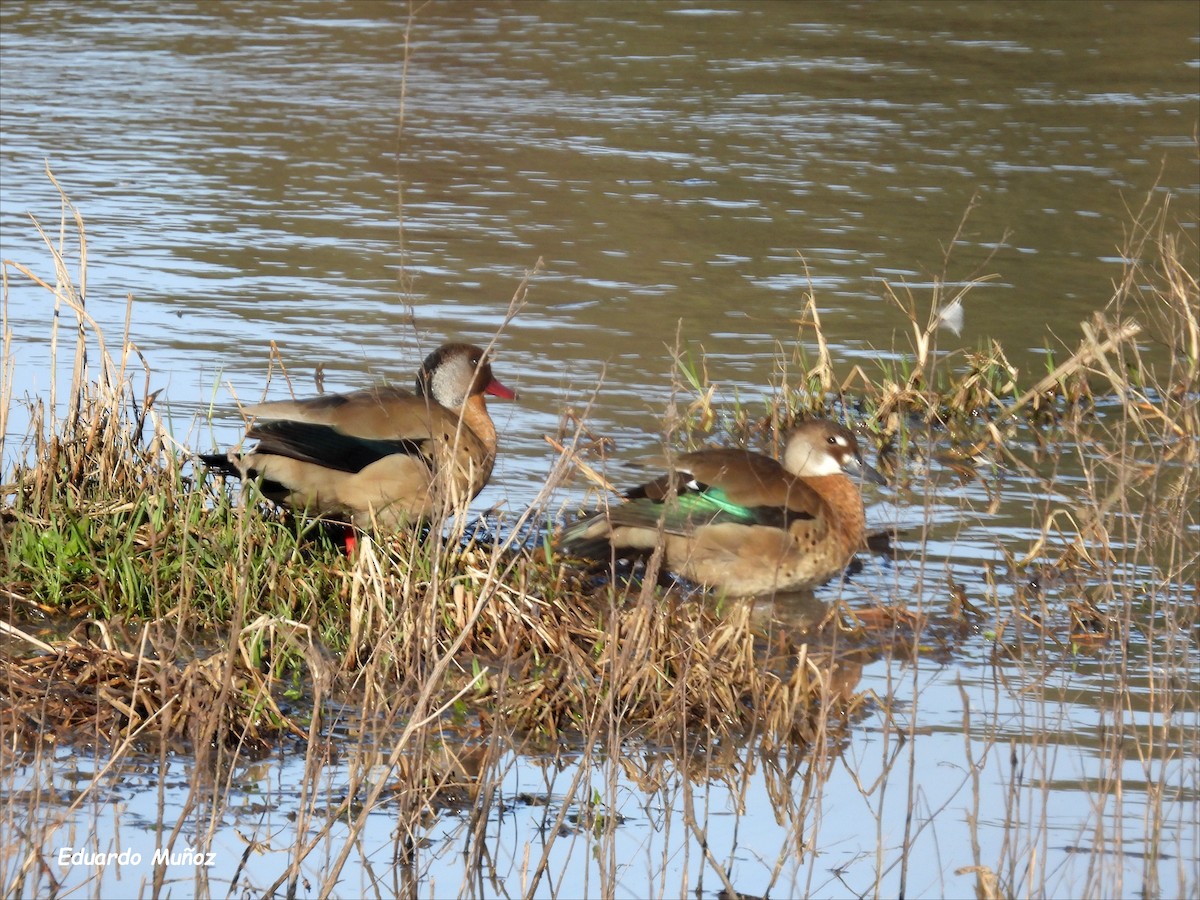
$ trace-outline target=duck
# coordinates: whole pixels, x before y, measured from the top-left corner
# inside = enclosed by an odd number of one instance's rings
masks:
[[[497,451],[497,433],[483,396],[515,400],[517,394],[494,377],[488,353],[471,343],[445,343],[427,356],[416,375],[415,391],[382,385],[350,392],[255,404],[245,411],[253,418],[245,436],[258,442],[248,453],[201,454],[199,458],[213,472],[259,482],[261,493],[270,500],[320,518],[346,522],[360,528],[372,526],[394,530],[429,520],[474,498],[490,480]]]
[[[691,582],[730,595],[754,597],[813,589],[843,571],[864,543],[866,519],[861,491],[849,472],[883,484],[883,477],[864,461],[855,435],[843,425],[828,419],[811,419],[796,426],[786,436],[781,460],[744,449],[704,449],[678,455],[662,476],[625,492],[624,501],[567,526],[557,541],[561,552],[578,558],[600,560],[633,554],[649,554],[662,544],[666,570]]]

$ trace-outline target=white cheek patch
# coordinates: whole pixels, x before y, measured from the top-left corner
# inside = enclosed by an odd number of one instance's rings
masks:
[[[827,453],[817,453],[810,456],[806,462],[805,471],[814,476],[823,476],[837,474],[842,472],[842,467],[834,457]]]

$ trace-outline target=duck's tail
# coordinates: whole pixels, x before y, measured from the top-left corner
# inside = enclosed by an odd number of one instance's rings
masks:
[[[238,458],[227,453],[218,454],[196,454],[195,458],[207,469],[218,474],[240,478],[243,474],[238,464]]]
[[[607,515],[601,512],[580,520],[566,527],[554,543],[561,554],[584,559],[599,560],[608,558],[611,553],[611,532]]]

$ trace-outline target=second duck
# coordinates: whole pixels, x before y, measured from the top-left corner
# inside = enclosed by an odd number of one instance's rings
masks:
[[[861,473],[882,484],[882,476],[863,461],[856,438],[847,428],[828,420],[811,420],[796,427],[786,438],[782,461],[741,449],[709,449],[678,455],[667,474],[627,492],[626,501],[569,526],[558,540],[560,548],[570,554],[598,559],[652,551],[663,542],[666,569],[691,581],[732,594],[754,596],[815,588],[843,570],[864,542],[865,516],[860,489],[845,473]]]

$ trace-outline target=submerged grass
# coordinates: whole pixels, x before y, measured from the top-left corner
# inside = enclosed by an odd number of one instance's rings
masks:
[[[878,371],[836,375],[811,293],[801,336],[816,335],[817,359],[784,358],[774,400],[764,409],[718,410],[701,354],[680,354],[681,414],[670,426],[682,443],[714,433],[774,452],[779,434],[800,417],[832,414],[860,422],[898,489],[920,500],[918,473],[938,464],[982,482],[1000,468],[1040,480],[1051,498],[1064,448],[1071,448],[1085,477],[1066,504],[1049,500],[1035,511],[1042,536],[1027,548],[1008,547],[1011,563],[986,596],[971,597],[951,582],[944,603],[887,601],[870,608],[824,610],[802,628],[765,628],[749,604],[658,589],[656,559],[637,578],[596,581],[525,535],[545,533],[550,493],[578,468],[587,471],[593,439],[578,422],[541,495],[516,520],[485,528],[448,509],[446,527],[427,535],[365,535],[351,558],[315,523],[296,522],[196,470],[158,417],[145,362],[127,336],[114,351],[86,310],[84,224],[64,196],[64,222],[73,223],[80,274],[68,272],[67,227],[52,241],[53,284],[10,262],[4,268],[5,349],[0,426],[14,404],[7,312],[8,281],[13,271],[48,290],[56,308],[50,340],[57,354],[62,320],[75,318],[71,384],[32,409],[30,434],[2,488],[0,582],[6,605],[0,725],[4,753],[38,757],[75,743],[152,754],[189,750],[216,776],[189,796],[189,811],[227,797],[230,761],[264,752],[290,734],[307,746],[305,791],[317,791],[318,771],[333,752],[349,754],[350,785],[328,817],[300,824],[292,868],[265,892],[298,883],[307,858],[338,822],[351,824],[351,837],[321,874],[333,886],[369,811],[386,802],[397,811],[397,858],[411,857],[422,817],[444,805],[468,801],[486,819],[502,743],[546,751],[559,746],[668,746],[712,776],[721,748],[754,744],[774,765],[808,751],[824,767],[850,724],[873,702],[855,691],[856,673],[871,656],[952,655],[961,642],[986,630],[1002,660],[1067,659],[1144,632],[1152,660],[1118,658],[1112,714],[1141,701],[1130,672],[1165,671],[1171,685],[1152,702],[1194,702],[1194,672],[1187,662],[1197,624],[1200,301],[1190,247],[1180,245],[1166,213],[1142,210],[1127,244],[1127,275],[1060,364],[1027,386],[996,344],[959,358],[935,348],[946,310],[966,299],[971,281],[946,298],[939,289],[923,325],[912,294],[893,295],[912,320],[911,344]],[[981,897],[1039,893],[1038,875],[1017,868],[1015,850],[1007,861],[976,859]],[[554,829],[575,825],[612,835],[601,803],[562,803]],[[3,863],[10,884],[36,890],[46,872],[34,852]],[[946,579],[918,552],[909,563],[939,597]],[[1132,740],[1147,760],[1158,758],[1153,736],[1117,728],[1113,741]],[[1145,339],[1164,343],[1167,372],[1156,371],[1142,356]],[[788,798],[800,823],[819,788],[806,780],[805,798]],[[541,860],[528,860],[530,885],[546,877],[549,844]],[[1065,605],[1047,600],[1050,583],[1069,586]],[[713,864],[730,896],[737,894],[721,866]],[[333,732],[352,738],[331,750]]]

